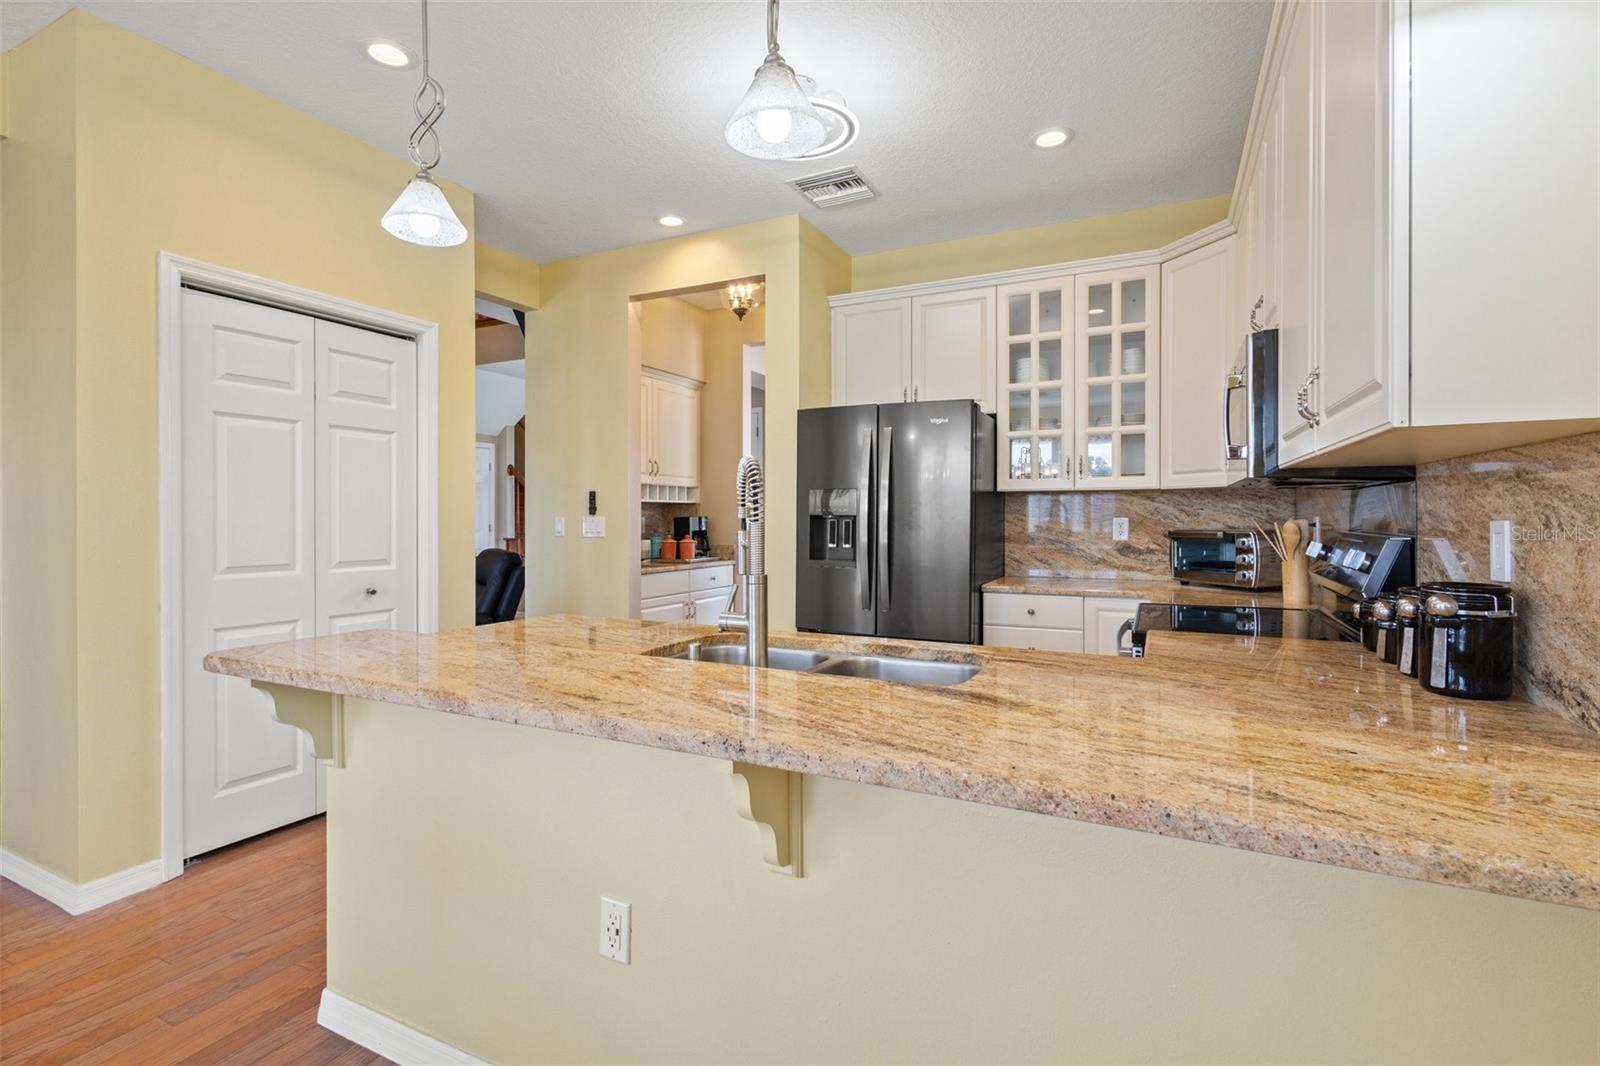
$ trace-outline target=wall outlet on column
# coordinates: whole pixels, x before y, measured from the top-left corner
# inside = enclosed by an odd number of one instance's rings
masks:
[[[553,522],[553,535],[556,537],[565,537],[565,521],[563,516],[555,516]]]
[[[1490,577],[1492,581],[1508,583],[1514,580],[1514,558],[1512,550],[1513,538],[1513,522],[1509,520],[1492,520],[1489,525],[1490,529]]]
[[[606,897],[601,897],[601,913],[599,949],[601,955],[623,964],[630,964],[631,932],[631,905]]]
[[[586,538],[600,538],[605,536],[605,516],[585,516],[582,520],[582,536]]]
[[[1114,541],[1127,541],[1130,535],[1129,520],[1127,517],[1118,516],[1113,518],[1112,525],[1112,536]]]

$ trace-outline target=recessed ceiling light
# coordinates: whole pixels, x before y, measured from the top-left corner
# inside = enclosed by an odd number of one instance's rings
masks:
[[[370,39],[362,42],[362,53],[373,62],[390,69],[404,69],[412,67],[415,63],[415,59],[411,52],[397,43],[386,39]]]
[[[1073,135],[1073,130],[1062,128],[1052,128],[1040,132],[1035,136],[1033,142],[1036,147],[1043,149],[1058,147],[1070,141]]]
[[[658,217],[656,221],[662,226],[675,228],[684,225],[684,219],[679,216],[669,214]]]

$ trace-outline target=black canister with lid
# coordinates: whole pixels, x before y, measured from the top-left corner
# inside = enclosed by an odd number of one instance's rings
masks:
[[[1396,596],[1395,610],[1398,627],[1396,637],[1398,648],[1396,663],[1397,668],[1402,674],[1414,678],[1418,676],[1420,624],[1423,611],[1424,595],[1417,586],[1407,586],[1399,589]]]
[[[1506,699],[1512,692],[1515,643],[1515,599],[1508,587],[1497,583],[1435,582],[1419,586],[1423,601],[1418,650],[1419,682],[1431,692],[1468,699]]]
[[[1399,628],[1396,609],[1396,597],[1392,595],[1381,595],[1364,600],[1356,614],[1361,623],[1363,645],[1378,656],[1380,660],[1392,665],[1397,662],[1399,650]]]

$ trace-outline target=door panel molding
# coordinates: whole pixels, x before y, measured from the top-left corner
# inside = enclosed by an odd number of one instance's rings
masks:
[[[184,562],[183,439],[183,290],[190,288],[390,335],[416,343],[416,408],[414,474],[416,509],[416,627],[421,632],[434,632],[438,625],[438,557],[439,327],[436,323],[163,251],[158,257],[158,393],[160,525],[161,880],[169,880],[182,874],[184,842],[183,674],[184,654],[183,579]],[[285,380],[242,349],[237,365],[212,369],[264,390],[304,387],[305,383]],[[347,617],[340,628],[358,628]]]

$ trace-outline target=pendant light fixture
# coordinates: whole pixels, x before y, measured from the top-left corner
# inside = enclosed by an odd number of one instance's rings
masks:
[[[730,146],[744,154],[761,159],[796,159],[820,147],[827,138],[827,129],[821,116],[800,84],[795,72],[784,60],[779,51],[777,32],[779,12],[778,0],[767,0],[767,54],[744,97],[725,129],[725,136]]]
[[[440,160],[439,138],[434,128],[444,113],[446,102],[442,86],[430,74],[427,0],[422,0],[422,44],[421,65],[423,80],[414,97],[413,109],[419,119],[408,139],[409,158],[419,169],[381,219],[383,228],[397,238],[415,244],[439,247],[459,245],[466,240],[467,231],[451,207],[443,191],[432,179],[431,172]]]

